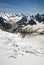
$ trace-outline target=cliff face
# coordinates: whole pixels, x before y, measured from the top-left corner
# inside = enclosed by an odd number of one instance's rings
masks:
[[[2,17],[0,17],[0,29],[7,31],[7,30],[11,28],[11,24],[6,22],[6,21],[7,20]]]

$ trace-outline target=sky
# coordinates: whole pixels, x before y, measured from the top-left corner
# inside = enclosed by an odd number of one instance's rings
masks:
[[[34,14],[39,13],[44,14],[44,0],[0,0],[0,11],[5,12],[20,13],[27,13]]]

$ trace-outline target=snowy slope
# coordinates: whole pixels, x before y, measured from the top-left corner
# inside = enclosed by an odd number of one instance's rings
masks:
[[[0,62],[1,60],[0,65],[7,65],[5,64],[9,65],[13,65],[11,64],[15,65],[19,65],[17,64],[22,65],[28,65],[26,64],[31,65],[29,64],[34,65],[44,65],[44,34],[43,36],[41,35],[33,36],[27,37],[27,36],[23,38],[21,37],[19,33],[15,34],[17,33],[14,34],[6,32],[0,30]],[[2,64],[2,62],[3,62],[3,63]]]

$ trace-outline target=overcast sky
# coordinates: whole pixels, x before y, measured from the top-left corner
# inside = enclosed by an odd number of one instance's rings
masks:
[[[11,12],[15,13],[13,12],[18,13],[29,13],[33,14],[40,13],[44,13],[44,0],[0,0],[0,11],[6,11]]]

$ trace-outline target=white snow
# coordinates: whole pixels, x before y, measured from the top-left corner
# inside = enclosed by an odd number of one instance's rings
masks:
[[[0,65],[44,65],[44,35],[31,36],[27,36],[23,38],[21,36],[19,33],[14,34],[6,32],[0,30]]]

